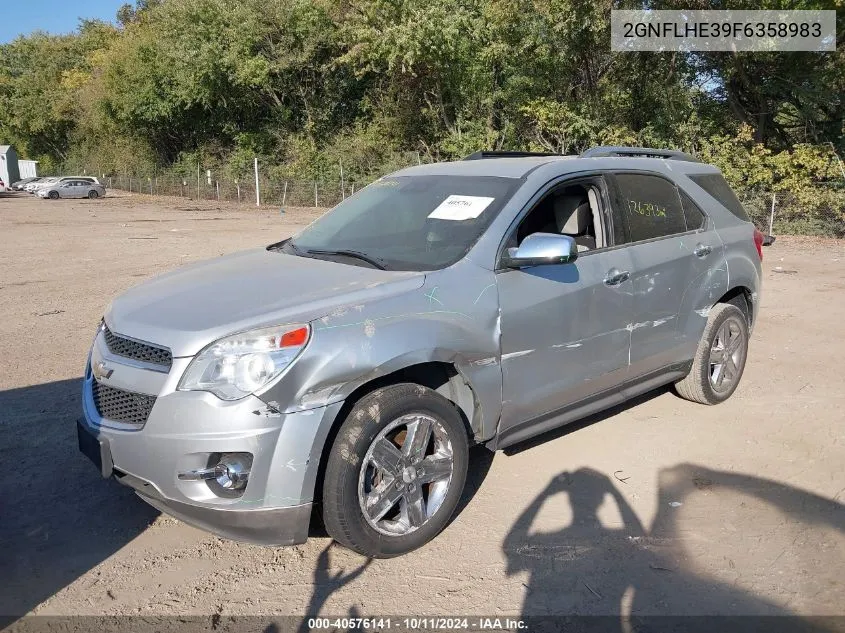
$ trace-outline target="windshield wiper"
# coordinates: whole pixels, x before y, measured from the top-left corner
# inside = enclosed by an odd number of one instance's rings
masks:
[[[324,250],[310,249],[303,252],[308,255],[326,255],[345,256],[355,258],[366,262],[382,270],[387,270],[387,265],[380,259],[355,250]]]
[[[286,238],[286,239],[276,243],[271,244],[266,247],[266,250],[271,251],[282,251],[286,247],[292,251],[297,254],[302,254],[302,251],[293,243],[292,238]]]

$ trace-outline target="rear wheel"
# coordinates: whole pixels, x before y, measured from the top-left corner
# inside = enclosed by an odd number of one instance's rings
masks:
[[[405,383],[379,389],[362,398],[352,409],[339,430],[327,463],[323,489],[323,517],[328,533],[338,542],[366,556],[384,558],[400,555],[420,547],[435,537],[447,524],[457,506],[465,484],[468,460],[468,439],[462,418],[453,404],[432,390],[416,384]]]
[[[91,190],[90,192],[89,190],[88,197],[90,199],[94,199],[98,198],[99,195],[97,191],[95,190]]]
[[[59,198],[60,196],[58,192],[56,191],[50,191],[48,195],[49,198],[54,200]]]
[[[748,331],[748,323],[745,313],[734,304],[717,304],[711,310],[689,374],[675,384],[676,391],[683,398],[703,404],[717,404],[728,399],[736,389],[742,376],[746,362],[749,336]]]

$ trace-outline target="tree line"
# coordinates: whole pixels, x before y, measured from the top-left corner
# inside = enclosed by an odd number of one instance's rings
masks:
[[[107,173],[195,170],[198,162],[236,177],[247,173],[255,156],[282,176],[324,179],[337,178],[341,162],[349,178],[365,181],[407,162],[455,159],[480,149],[520,149],[575,153],[597,144],[631,144],[683,149],[720,165],[734,185],[829,194],[830,183],[843,182],[837,157],[845,155],[845,8],[844,0],[800,1],[737,0],[728,8],[837,8],[838,49],[831,53],[612,53],[610,47],[610,8],[726,8],[720,0],[629,2],[620,0],[139,0],[120,9],[115,24],[83,19],[72,35],[29,34],[0,47],[0,141],[15,144],[23,156],[40,160],[45,170],[84,166]]]

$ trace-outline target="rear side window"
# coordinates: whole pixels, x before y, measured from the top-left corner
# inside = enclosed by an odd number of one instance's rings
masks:
[[[617,174],[615,178],[619,192],[621,211],[628,224],[631,243],[685,232],[687,228],[681,203],[677,190],[673,184],[661,177],[641,174]]]
[[[719,202],[734,215],[738,218],[749,223],[750,219],[739,200],[721,174],[692,174],[688,176],[691,180]]]
[[[692,199],[684,191],[680,191],[681,199],[687,227],[688,230],[698,230],[704,227],[706,220],[706,216]]]

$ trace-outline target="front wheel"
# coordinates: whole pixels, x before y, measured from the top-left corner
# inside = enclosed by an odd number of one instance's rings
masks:
[[[333,444],[326,468],[323,489],[323,518],[328,532],[336,541],[368,557],[387,558],[410,552],[431,540],[446,526],[457,506],[465,484],[468,464],[468,438],[463,421],[455,405],[434,391],[418,384],[404,383],[375,390],[356,403],[343,423]]]
[[[737,388],[743,373],[747,356],[749,336],[747,319],[743,311],[733,304],[717,304],[711,310],[689,374],[675,384],[676,391],[681,397],[698,403],[711,405],[720,403],[728,399]]]
[[[97,191],[95,190],[91,190],[88,194],[88,198],[93,200],[94,199],[98,198],[99,195]]]
[[[58,199],[60,196],[58,192],[56,191],[51,191],[50,193],[49,191],[48,197],[53,200]]]

